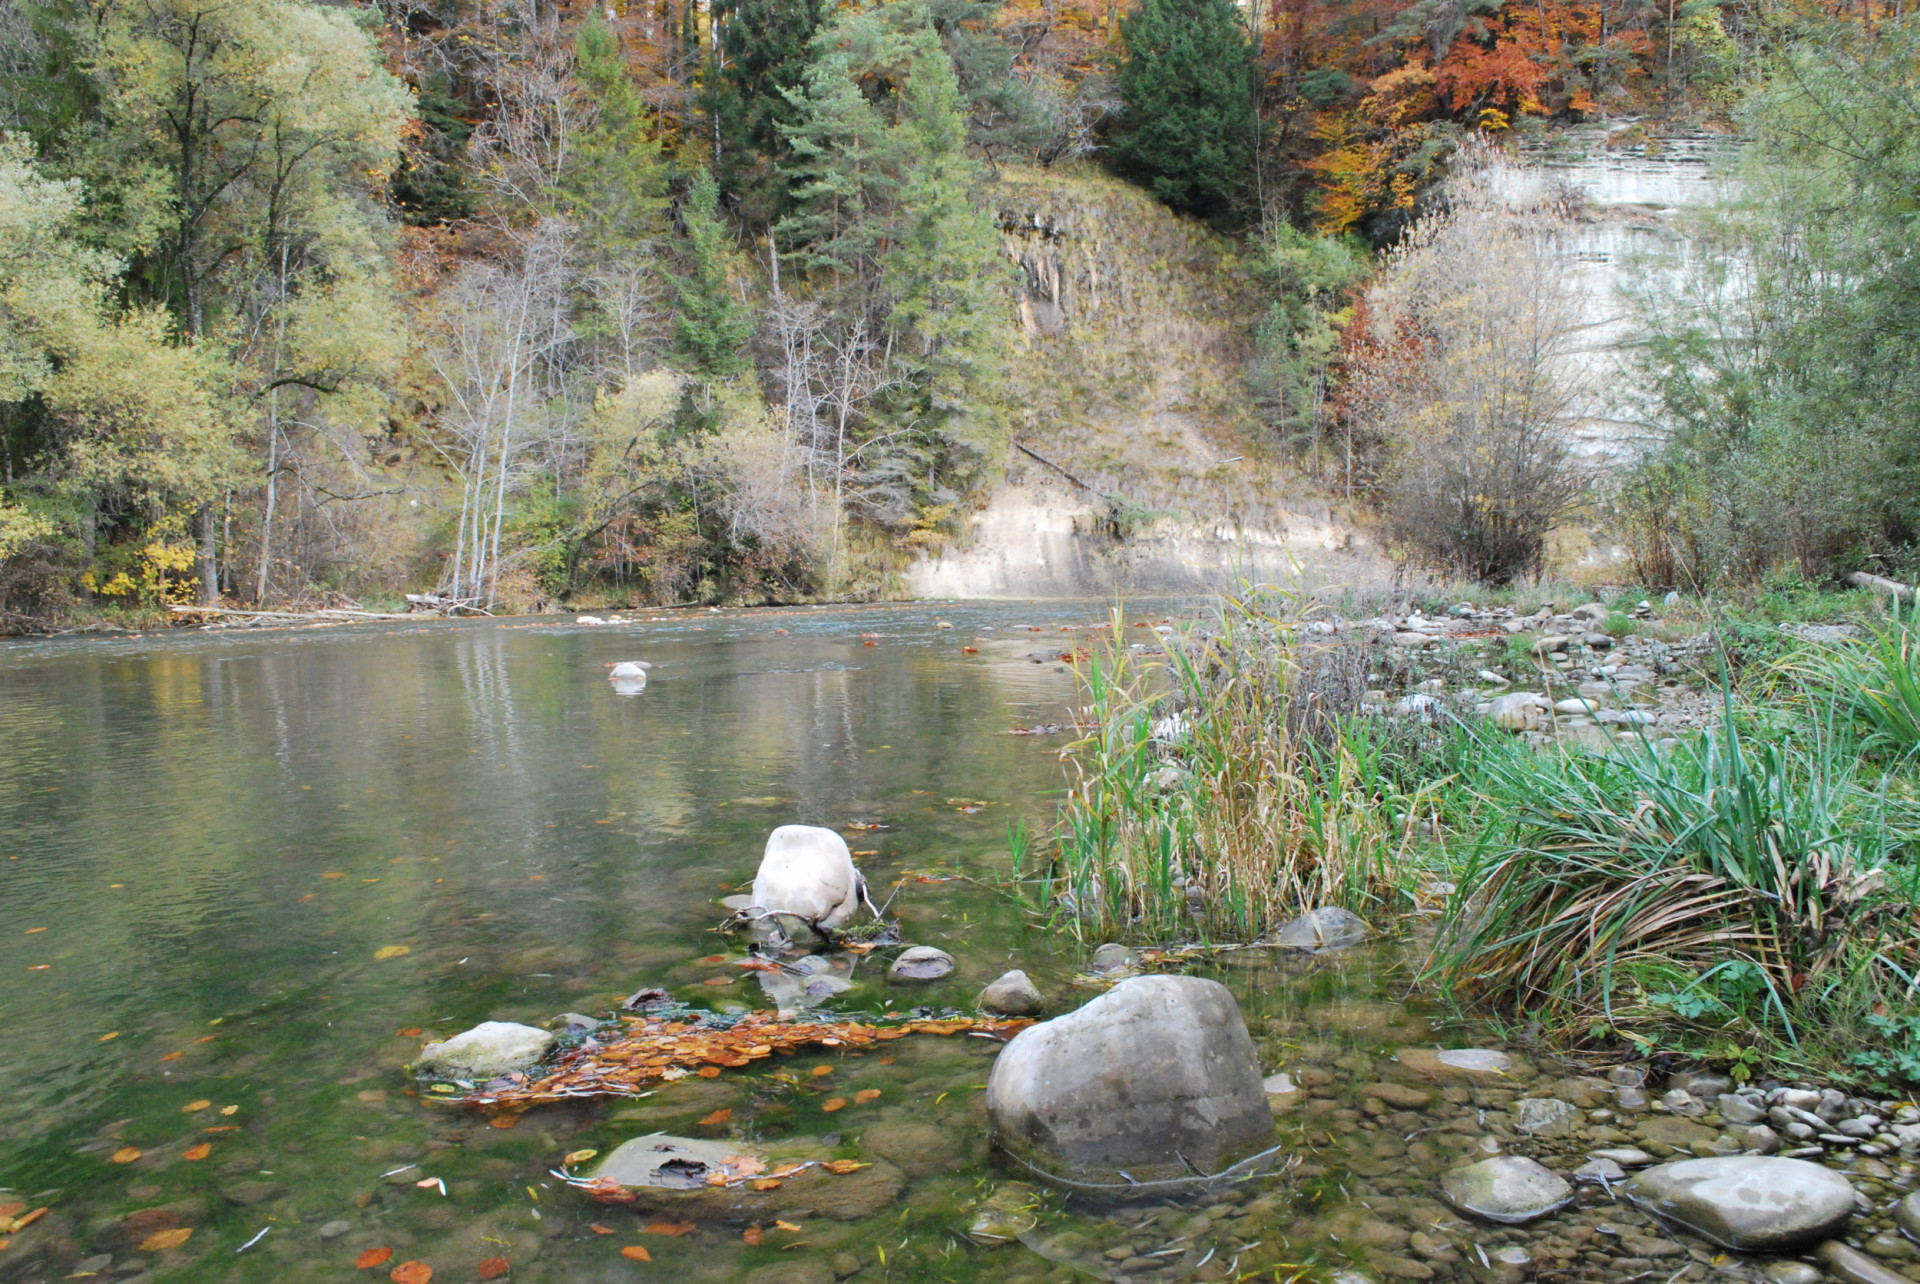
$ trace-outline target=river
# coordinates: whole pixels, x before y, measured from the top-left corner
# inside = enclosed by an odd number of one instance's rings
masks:
[[[0,1151],[0,1202],[49,1210],[0,1249],[0,1281],[310,1281],[382,1278],[413,1261],[442,1281],[746,1280],[758,1284],[861,1281],[1286,1278],[1364,1268],[1368,1279],[1519,1281],[1517,1262],[1540,1262],[1543,1279],[1635,1279],[1640,1250],[1595,1235],[1657,1235],[1641,1215],[1586,1192],[1577,1208],[1530,1229],[1470,1224],[1435,1198],[1443,1169],[1501,1148],[1573,1163],[1611,1114],[1591,1114],[1574,1141],[1517,1136],[1507,1109],[1536,1073],[1523,1056],[1499,1082],[1414,1074],[1405,1049],[1488,1042],[1489,1033],[1406,1001],[1412,978],[1399,940],[1325,959],[1242,953],[1202,967],[1238,994],[1266,1071],[1293,1074],[1300,1090],[1278,1099],[1286,1175],[1191,1201],[1092,1207],[1036,1191],[1023,1242],[986,1248],[965,1237],[982,1201],[1022,1176],[990,1152],[980,1092],[998,1045],[987,1038],[911,1036],[872,1054],[819,1052],[744,1069],[663,1085],[653,1097],[537,1107],[510,1129],[418,1095],[403,1067],[427,1040],[490,1018],[542,1024],[567,1011],[603,1013],[643,985],[710,1008],[766,1006],[717,925],[722,897],[751,878],[766,832],[793,820],[842,828],[912,941],[946,948],[960,964],[951,981],[912,987],[864,960],[837,1009],[961,1008],[1001,970],[1023,966],[1059,1011],[1098,992],[1077,978],[1095,944],[1020,911],[1003,895],[1010,825],[1044,832],[1064,781],[1060,736],[1009,731],[1070,720],[1076,678],[1058,657],[1106,614],[1101,604],[1064,602],[653,614],[599,627],[549,619],[18,641],[0,648],[0,968],[0,1069],[12,1091]],[[596,1205],[548,1175],[564,1156],[658,1130],[753,1143],[800,1137],[873,1166],[818,1206],[751,1226],[704,1218],[668,1236],[629,1209]],[[631,658],[654,664],[644,694],[615,695],[604,665]]]

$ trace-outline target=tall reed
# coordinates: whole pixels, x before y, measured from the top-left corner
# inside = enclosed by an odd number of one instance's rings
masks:
[[[1342,731],[1341,684],[1305,682],[1294,627],[1281,616],[1285,601],[1251,596],[1223,602],[1210,626],[1166,637],[1164,658],[1131,648],[1118,610],[1108,644],[1083,666],[1088,733],[1066,751],[1076,775],[1060,817],[1049,893],[1077,930],[1161,938],[1178,934],[1249,940],[1308,908],[1340,904],[1363,912],[1393,890],[1400,873],[1380,759]],[[1338,667],[1319,664],[1311,672],[1337,675]]]

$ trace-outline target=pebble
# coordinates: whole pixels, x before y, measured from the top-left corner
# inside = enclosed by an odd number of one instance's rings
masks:
[[[322,1239],[332,1239],[348,1233],[352,1228],[351,1223],[345,1220],[334,1220],[326,1223],[319,1228],[318,1233]]]

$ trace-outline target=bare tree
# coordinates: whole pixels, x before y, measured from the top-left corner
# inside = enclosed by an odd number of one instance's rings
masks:
[[[1379,282],[1366,298],[1366,332],[1354,346],[1351,404],[1356,420],[1386,447],[1378,482],[1391,535],[1432,563],[1493,584],[1539,568],[1548,533],[1573,510],[1585,490],[1585,470],[1570,448],[1569,431],[1586,403],[1586,378],[1575,348],[1585,312],[1572,265],[1566,202],[1533,175],[1487,148],[1464,152],[1441,211],[1419,220],[1390,254]]]

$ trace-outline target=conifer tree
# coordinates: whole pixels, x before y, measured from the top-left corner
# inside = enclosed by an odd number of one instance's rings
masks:
[[[734,294],[730,268],[735,253],[732,233],[718,212],[718,184],[704,168],[693,180],[680,212],[687,239],[689,273],[672,278],[676,293],[674,323],[675,347],[701,375],[722,377],[740,372],[747,365],[744,347],[754,327],[751,315]]]
[[[1110,151],[1117,171],[1151,187],[1159,198],[1177,210],[1213,217],[1227,214],[1250,186],[1257,122],[1254,106],[1255,68],[1247,33],[1231,0],[1143,0],[1140,8],[1120,21],[1126,52],[1118,77],[1124,110]]]
[[[791,156],[784,130],[798,115],[788,94],[802,86],[809,61],[811,43],[828,7],[825,0],[732,0],[719,10],[721,64],[711,82],[707,109],[714,114],[721,138],[717,177],[749,224],[769,225],[788,209],[788,193],[782,169]]]
[[[582,92],[597,111],[593,126],[574,147],[562,184],[573,217],[599,252],[616,254],[631,248],[659,231],[666,184],[660,160],[660,146],[647,126],[647,107],[623,59],[618,37],[600,16],[598,8],[590,5],[576,38],[575,75]]]

